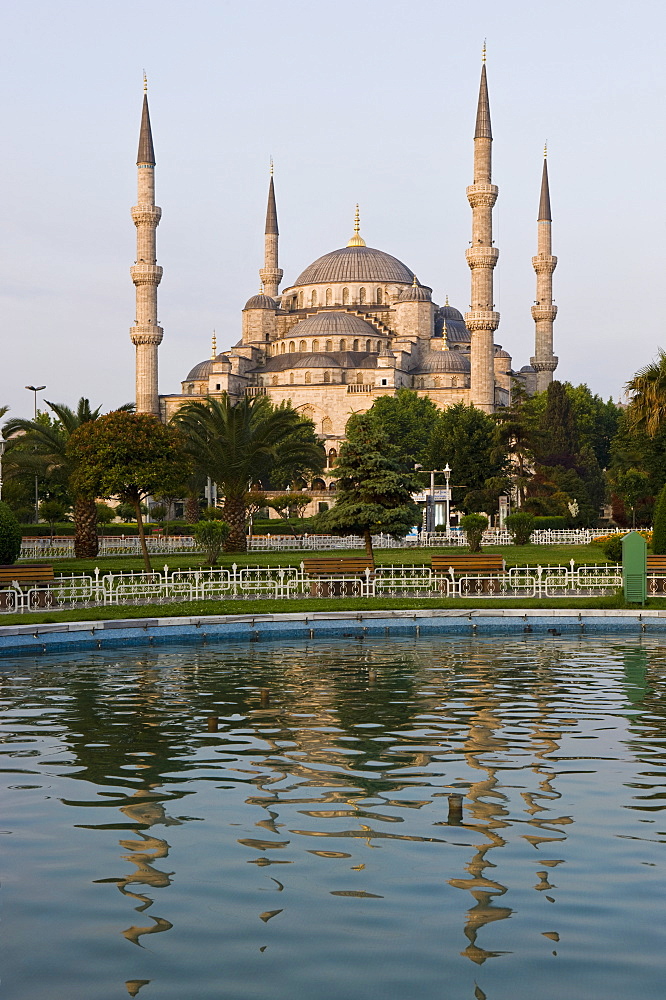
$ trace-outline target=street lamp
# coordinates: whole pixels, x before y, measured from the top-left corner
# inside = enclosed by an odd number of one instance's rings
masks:
[[[445,498],[446,504],[446,531],[448,536],[449,531],[450,517],[450,488],[449,484],[450,480],[451,470],[447,461],[446,468],[439,470],[425,470],[419,463],[414,466],[415,471],[419,471],[430,475],[430,502],[426,508],[426,531],[435,531],[435,475],[442,472],[445,476],[446,482]]]
[[[450,480],[451,470],[447,461],[444,471],[443,469],[446,484],[445,491],[446,517],[446,534],[448,539],[450,528],[450,501],[451,497],[450,486]]]
[[[31,385],[29,386],[25,386],[26,389],[34,393],[34,419],[36,422],[38,413],[37,406],[37,392],[41,391],[46,388],[46,385],[37,386],[37,387]],[[39,505],[38,488],[38,477],[35,473],[35,524],[39,523],[39,514],[38,509]]]
[[[4,454],[5,448],[6,443],[0,428],[0,502],[2,499],[2,488],[3,484],[2,473],[2,458]]]

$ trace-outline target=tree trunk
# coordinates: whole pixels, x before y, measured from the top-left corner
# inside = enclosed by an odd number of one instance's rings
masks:
[[[366,528],[363,533],[363,539],[364,537],[366,555],[371,562],[374,567],[374,555],[372,541],[372,537],[370,529]]]
[[[185,519],[188,524],[194,524],[198,522],[200,518],[200,513],[198,497],[196,496],[187,496],[185,503]]]
[[[99,549],[99,545],[97,533],[97,514],[95,501],[81,497],[76,497],[74,503],[74,513],[75,533],[74,546],[76,558],[93,558],[97,556]]]
[[[151,572],[152,568],[147,547],[143,520],[142,516],[140,500],[138,498],[132,501],[136,515],[139,537],[146,571]]]
[[[243,498],[226,497],[223,507],[224,518],[230,527],[230,533],[225,543],[225,552],[247,552],[247,537],[245,531],[246,508]]]

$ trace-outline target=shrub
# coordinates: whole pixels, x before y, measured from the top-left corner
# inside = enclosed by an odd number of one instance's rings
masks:
[[[463,530],[465,531],[470,552],[475,553],[481,551],[481,542],[483,533],[488,527],[488,518],[480,514],[472,513],[462,517],[460,523]]]
[[[20,554],[22,538],[20,527],[16,518],[9,507],[4,503],[0,502],[0,564],[12,564],[16,561]]]
[[[95,504],[96,510],[96,517],[97,523],[105,525],[109,524],[115,520],[116,514],[116,510],[106,503],[99,502]]]
[[[200,517],[202,521],[224,521],[224,513],[222,508],[214,506],[207,506],[201,512]]]
[[[609,561],[618,562],[622,562],[622,538],[625,536],[619,533],[608,537],[601,543],[601,547],[604,554]]]
[[[658,495],[654,511],[652,550],[654,554],[666,554],[666,484]]]
[[[224,521],[207,519],[199,522],[194,526],[194,535],[198,543],[204,550],[206,562],[210,565],[214,565],[230,532],[230,526]]]
[[[535,516],[534,521],[534,530],[563,530],[567,528],[567,518],[563,516],[556,516]]]
[[[514,544],[519,545],[524,545],[529,544],[535,525],[536,518],[533,514],[523,511],[517,511],[507,516],[505,520],[505,524],[512,537]]]

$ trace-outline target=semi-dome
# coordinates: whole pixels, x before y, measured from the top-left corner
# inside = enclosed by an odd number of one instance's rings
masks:
[[[398,302],[411,301],[430,301],[432,291],[429,287],[418,284],[415,277],[412,285],[402,290],[398,297]]]
[[[230,365],[229,359],[222,354],[213,359],[207,359],[197,364],[189,373],[184,381],[194,381],[208,378],[211,372],[211,367],[214,362]]]
[[[470,372],[470,358],[466,353],[446,350],[442,351],[432,350],[424,353],[421,358],[415,371],[417,374]]]
[[[267,309],[274,310],[277,308],[277,304],[273,298],[263,293],[259,293],[251,297],[246,303],[243,310],[254,309]]]
[[[288,337],[340,335],[353,336],[377,336],[377,330],[369,323],[351,313],[339,311],[328,311],[318,313],[300,322],[290,329]]]
[[[439,309],[439,313],[444,320],[448,322],[450,321],[455,322],[464,323],[464,318],[461,312],[454,307],[449,305],[447,300],[446,304]]]
[[[294,283],[295,286],[325,283],[362,282],[386,282],[412,285],[414,274],[408,267],[396,258],[382,251],[364,246],[347,246],[327,254],[316,260],[303,271]]]

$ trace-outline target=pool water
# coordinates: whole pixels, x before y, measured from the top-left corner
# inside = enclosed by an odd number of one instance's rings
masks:
[[[1,994],[5,1000],[102,1000],[134,996],[147,1000],[355,1000],[372,996],[398,1000],[663,1000],[665,967],[664,872],[666,827],[666,647],[658,639],[526,638],[297,641],[154,649],[2,661],[0,870],[2,914]],[[449,818],[449,795],[463,794],[462,823]]]

